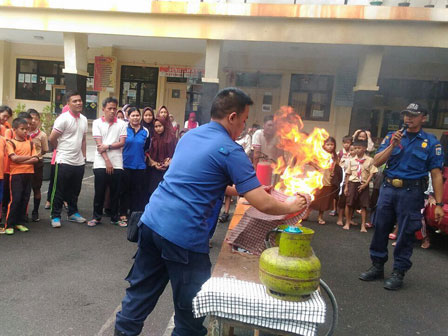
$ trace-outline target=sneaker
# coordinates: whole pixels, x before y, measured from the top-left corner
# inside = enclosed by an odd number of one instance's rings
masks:
[[[68,219],[69,221],[78,223],[82,223],[86,222],[86,219],[82,217],[79,213],[75,213],[68,217]]]
[[[12,228],[8,228],[5,230],[5,234],[10,235],[14,234],[14,229]]]
[[[5,234],[6,233],[6,229],[4,228],[0,228],[0,234]]]
[[[28,232],[29,230],[26,226],[22,225],[16,225],[15,228],[21,232]]]
[[[51,220],[51,224],[53,228],[60,228],[61,226],[61,222],[60,218],[54,218]]]
[[[403,285],[403,281],[405,272],[404,272],[400,270],[394,269],[391,275],[388,279],[385,280],[384,284],[384,288],[388,290],[396,290],[400,289]]]
[[[229,214],[225,212],[224,213],[223,212],[219,218],[219,222],[223,223],[227,222],[229,218]]]
[[[37,212],[33,212],[32,215],[32,220],[33,222],[37,222],[40,221],[39,214]]]
[[[330,216],[336,216],[337,214],[335,210],[331,210],[329,213]]]
[[[371,281],[384,278],[384,265],[377,264],[373,264],[367,271],[360,274],[359,279],[365,281]]]

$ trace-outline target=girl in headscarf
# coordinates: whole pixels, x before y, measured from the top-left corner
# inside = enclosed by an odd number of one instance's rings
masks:
[[[165,128],[171,132],[173,136],[176,136],[176,133],[171,122],[169,118],[169,112],[166,106],[162,105],[159,109],[156,116],[156,119],[165,120],[167,120],[168,121]]]
[[[184,128],[186,128],[190,130],[195,128],[199,127],[199,123],[196,120],[196,114],[194,112],[190,112],[188,120],[185,123]]]
[[[141,125],[148,130],[151,138],[155,137],[154,136],[154,120],[155,122],[154,110],[150,107],[145,107],[143,111]],[[150,189],[151,173],[151,167],[148,163],[148,161],[146,161],[146,166],[144,179],[143,184],[144,182],[144,191],[145,189],[144,198],[145,204],[147,204],[149,200],[150,195],[149,191]]]
[[[170,162],[173,156],[176,144],[176,140],[170,128],[172,128],[169,118],[156,118],[154,122],[154,135],[151,141],[149,150],[147,154],[151,169],[150,176],[149,195],[150,197],[159,184],[163,179],[163,177],[170,164]]]
[[[142,119],[141,124],[144,127],[149,131],[151,138],[154,134],[154,118],[155,120],[154,114],[154,110],[150,107],[145,107],[143,111]]]

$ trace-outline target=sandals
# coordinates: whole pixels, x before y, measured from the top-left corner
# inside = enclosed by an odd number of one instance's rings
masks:
[[[397,235],[394,233],[390,233],[388,237],[390,240],[396,240],[397,239]]]
[[[92,227],[93,227],[100,223],[101,222],[95,219],[93,219],[87,222],[87,226]]]
[[[323,219],[319,219],[318,222],[318,224],[323,225],[327,223],[323,220]]]
[[[20,225],[16,225],[15,228],[21,232],[28,232],[29,230],[26,226]]]

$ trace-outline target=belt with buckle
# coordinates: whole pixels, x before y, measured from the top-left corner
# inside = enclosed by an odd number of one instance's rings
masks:
[[[411,180],[407,180],[394,178],[390,178],[386,177],[385,180],[386,182],[396,188],[400,188],[417,187],[422,186],[423,180],[421,179]]]

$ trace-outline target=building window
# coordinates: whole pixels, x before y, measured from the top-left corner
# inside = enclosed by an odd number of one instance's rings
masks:
[[[427,108],[429,113],[426,122],[424,126],[428,128],[448,129],[448,82],[429,81],[419,80],[395,79],[380,79],[379,83],[380,89],[380,95],[383,97],[385,106],[389,107],[392,112],[396,112],[397,114],[411,102],[420,102]]]
[[[86,87],[92,90],[93,90],[94,86],[94,63],[88,63],[87,68],[88,75],[86,81],[87,79]]]
[[[16,70],[16,99],[20,99],[44,101],[50,101],[52,88],[53,85],[64,85],[64,79],[62,71],[65,62],[53,61],[48,61],[24,59],[17,59]]]
[[[331,101],[333,86],[333,76],[319,75],[309,75],[293,74],[291,77],[291,82],[289,100],[289,105],[293,107],[299,114],[303,120],[329,121]]]
[[[158,75],[159,69],[155,67],[122,66],[121,69],[120,94],[120,107],[126,104],[130,104],[137,107],[142,108],[149,106],[155,108],[157,96],[157,91]]]
[[[263,74],[258,72],[254,73],[240,72],[236,72],[235,85],[238,87],[247,87],[256,88],[254,87],[263,88],[281,88],[281,83],[282,75],[278,74]]]

